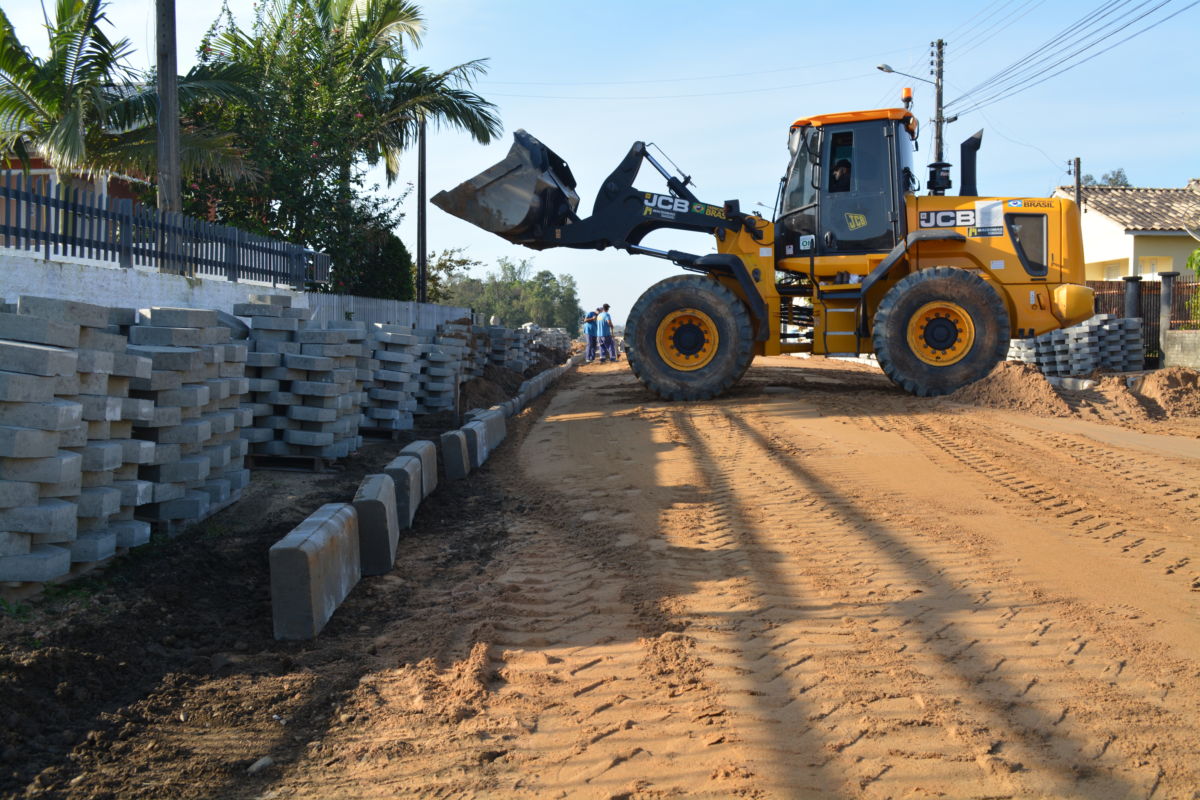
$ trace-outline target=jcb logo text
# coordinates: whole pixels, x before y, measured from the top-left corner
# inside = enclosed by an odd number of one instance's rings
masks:
[[[689,209],[689,201],[686,199],[654,194],[647,194],[644,200],[644,205],[659,210],[677,212],[687,212]]]
[[[965,210],[935,211],[920,212],[919,217],[919,227],[926,228],[960,227],[976,225],[976,215],[974,209],[963,209]]]

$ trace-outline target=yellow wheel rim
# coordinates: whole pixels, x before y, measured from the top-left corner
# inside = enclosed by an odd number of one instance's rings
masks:
[[[907,330],[907,341],[913,353],[923,362],[935,366],[948,366],[960,362],[970,351],[975,341],[975,330],[971,317],[961,306],[949,301],[935,301],[923,305],[910,319]]]
[[[685,308],[673,311],[659,323],[656,334],[657,353],[672,368],[683,371],[692,371],[704,367],[715,357],[719,344],[719,338],[714,320],[699,309]]]

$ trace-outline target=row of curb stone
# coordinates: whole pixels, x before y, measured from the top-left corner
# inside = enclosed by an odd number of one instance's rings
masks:
[[[436,489],[440,473],[445,480],[462,480],[481,467],[506,437],[506,420],[530,404],[559,377],[582,360],[577,354],[564,364],[544,371],[523,383],[516,397],[485,410],[468,411],[468,420],[461,428],[443,433],[437,444],[424,440],[408,443],[381,473],[364,477],[352,502],[325,504],[270,548],[269,558],[274,635],[277,640],[303,640],[315,638],[362,577],[388,573],[394,565],[401,531],[411,528],[418,505]]]

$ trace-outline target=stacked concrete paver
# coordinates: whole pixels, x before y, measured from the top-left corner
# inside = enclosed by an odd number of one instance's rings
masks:
[[[425,340],[420,348],[423,363],[417,377],[419,387],[415,393],[417,404],[416,413],[435,413],[454,410],[461,371],[461,362],[466,350],[465,339],[442,335],[438,331],[418,330],[414,332]]]
[[[68,573],[71,561],[70,545],[77,537],[78,498],[82,487],[82,455],[62,448],[66,445],[86,445],[87,435],[81,403],[55,400],[65,378],[67,383],[77,377],[78,357],[73,348],[78,345],[79,321],[65,314],[51,314],[35,322],[20,319],[21,315],[5,313],[0,326],[0,422],[0,581],[42,581]]]
[[[364,377],[370,366],[364,326],[355,325],[324,329],[309,324],[311,310],[291,307],[289,296],[268,296],[257,302],[235,305],[234,314],[250,318],[250,338],[254,352],[248,353],[251,425],[243,434],[255,454],[333,460],[355,452],[362,443],[359,435],[364,399]]]
[[[1010,343],[1007,359],[1035,364],[1044,374],[1051,376],[1086,376],[1097,370],[1120,372],[1141,370],[1144,360],[1140,319],[1119,318],[1106,314],[1098,314],[1081,324],[1028,339],[1014,339]]]
[[[134,424],[134,437],[154,444],[154,456],[139,467],[139,479],[150,484],[151,501],[136,512],[141,519],[166,525],[168,530],[203,519],[237,499],[250,479],[243,460],[247,449],[237,432],[251,420],[251,415],[240,407],[250,384],[244,376],[247,348],[244,343],[232,341],[230,329],[220,324],[216,311],[199,309],[153,308],[139,312],[135,325],[128,326],[129,353],[150,359],[153,368],[149,378],[133,381],[133,397],[153,402],[150,418]]]
[[[376,364],[372,385],[367,389],[368,401],[367,418],[370,427],[388,430],[409,430],[414,426],[413,415],[418,405],[415,395],[420,386],[417,377],[421,370],[421,338],[415,335],[409,327],[375,324],[371,331],[372,361]]]

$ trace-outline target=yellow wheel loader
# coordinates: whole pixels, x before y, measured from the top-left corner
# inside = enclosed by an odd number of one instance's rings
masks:
[[[575,179],[565,161],[530,135],[518,130],[507,158],[477,176],[431,199],[439,207],[505,239],[538,250],[552,247],[613,248],[666,259],[695,274],[668,278],[647,289],[626,319],[625,343],[631,368],[646,386],[667,400],[711,399],[738,382],[754,356],[803,352],[828,356],[875,355],[884,372],[904,390],[920,396],[944,395],[987,375],[1006,354],[1010,337],[1029,337],[1083,321],[1093,314],[1093,293],[1086,286],[1078,207],[1067,199],[976,197],[975,158],[983,132],[962,143],[962,195],[949,197],[949,163],[931,164],[927,195],[920,196],[912,162],[918,122],[908,109],[890,108],[801,118],[790,125],[788,170],[781,180],[775,222],[741,212],[737,200],[712,206],[689,190],[690,178],[674,176],[637,141],[601,187],[590,216],[579,217]],[[647,234],[662,227],[714,234],[717,252],[704,255],[658,250],[640,244]],[[666,179],[666,193],[644,192],[632,186],[644,161]]]

